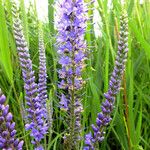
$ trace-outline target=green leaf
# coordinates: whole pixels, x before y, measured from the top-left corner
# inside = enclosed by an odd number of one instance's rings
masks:
[[[129,26],[130,26],[132,33],[133,31],[137,40],[140,44],[142,48],[143,48],[145,52],[147,57],[150,59],[150,45],[145,39],[140,31],[137,26],[137,24],[134,20],[130,20],[129,22]]]
[[[11,59],[9,46],[8,37],[8,32],[6,24],[5,14],[4,12],[4,8],[2,4],[2,0],[0,0],[0,65],[4,70],[9,81],[11,84],[13,81],[13,70],[11,64]]]

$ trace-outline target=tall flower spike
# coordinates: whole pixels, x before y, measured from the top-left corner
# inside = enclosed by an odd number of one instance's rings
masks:
[[[57,23],[58,34],[57,38],[58,48],[58,54],[60,55],[59,64],[61,65],[61,69],[59,71],[58,69],[59,77],[61,80],[59,84],[59,88],[64,89],[65,94],[62,94],[60,104],[60,108],[66,111],[67,113],[68,118],[67,119],[69,127],[68,131],[69,130],[64,139],[65,139],[66,147],[65,149],[78,149],[78,144],[81,139],[80,135],[81,131],[81,125],[80,121],[82,108],[81,99],[80,97],[77,97],[83,86],[84,82],[81,75],[82,75],[82,71],[85,65],[84,66],[84,61],[86,58],[86,54],[85,52],[86,48],[86,44],[84,40],[85,33],[86,27],[87,15],[86,17],[87,11],[87,9],[85,3],[84,5],[84,0],[61,0],[57,8],[58,9],[57,14],[59,20]]]
[[[39,33],[39,75],[38,90],[39,96],[41,100],[42,106],[44,110],[43,111],[45,117],[46,119],[46,101],[48,96],[47,95],[47,85],[46,87],[47,79],[47,75],[46,62],[45,49],[44,47],[43,34],[41,27],[40,26]]]
[[[110,122],[112,120],[111,115],[114,106],[115,98],[120,89],[122,76],[124,72],[125,68],[125,63],[127,59],[128,45],[128,23],[127,14],[124,10],[120,19],[120,35],[118,45],[118,50],[116,58],[115,65],[114,69],[110,78],[109,87],[107,93],[104,93],[104,97],[106,98],[105,102],[103,102],[101,107],[102,111],[103,112],[99,113],[96,119],[96,125],[92,125],[92,130],[93,128],[94,135],[93,135],[90,133],[85,136],[85,141],[86,147],[85,145],[84,150],[94,150],[95,148],[96,142],[102,142],[104,139],[105,132],[105,128]]]
[[[24,142],[22,141],[18,141],[20,140],[15,138],[16,134],[15,126],[15,122],[12,121],[13,117],[11,113],[9,111],[9,105],[4,105],[4,104],[6,100],[5,94],[4,96],[2,93],[0,88],[0,149],[11,149],[22,150],[22,147]]]
[[[30,130],[30,136],[34,138],[33,142],[32,140],[31,142],[35,145],[35,149],[42,149],[42,145],[41,147],[40,142],[44,137],[44,136],[47,132],[47,125],[45,124],[43,110],[41,103],[41,100],[38,94],[37,84],[35,83],[35,79],[34,72],[32,69],[32,61],[31,61],[29,52],[28,48],[27,43],[24,37],[20,19],[18,14],[16,5],[14,3],[13,5],[12,11],[13,15],[14,23],[13,25],[14,29],[14,35],[18,52],[20,63],[20,64],[22,71],[22,75],[24,82],[24,88],[26,93],[25,100],[26,98],[26,103],[28,107],[26,110],[27,110],[28,116],[28,124],[25,125],[26,129],[26,130]]]

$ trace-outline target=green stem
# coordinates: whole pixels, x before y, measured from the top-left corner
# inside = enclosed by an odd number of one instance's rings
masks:
[[[127,124],[128,135],[127,133],[128,142],[129,150],[131,150],[131,146],[130,137],[130,127],[129,114],[128,103],[127,99],[126,86],[126,79],[124,74],[123,76],[123,98],[125,106],[125,116]]]

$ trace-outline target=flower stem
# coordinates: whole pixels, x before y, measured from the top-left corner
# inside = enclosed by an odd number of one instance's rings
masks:
[[[125,107],[125,115],[127,126],[128,134],[127,134],[129,150],[131,150],[131,146],[130,135],[130,128],[129,115],[128,103],[126,89],[126,78],[124,73],[123,78],[123,99]]]

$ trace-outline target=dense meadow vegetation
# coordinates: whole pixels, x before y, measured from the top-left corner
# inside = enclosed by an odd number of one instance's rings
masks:
[[[88,0],[70,0],[66,5],[65,0],[60,0],[61,5],[53,0],[48,0],[48,22],[43,22],[38,19],[38,11],[36,8],[36,0],[26,9],[24,0],[20,0],[17,6],[13,0],[0,0],[0,149],[5,150],[34,150],[78,150],[82,149],[87,150],[150,150],[150,0],[145,0],[141,1],[137,0],[127,0],[122,4],[120,0],[112,0],[111,4],[106,0],[95,0],[95,2]],[[71,24],[73,24],[78,11],[80,20],[83,24],[68,25],[64,33],[65,20],[70,15]],[[73,53],[70,45],[64,50],[63,45],[69,41],[76,48]],[[69,32],[70,40],[65,39],[65,32]],[[69,8],[72,3],[77,3],[74,10]],[[95,30],[95,21],[99,26],[99,31]],[[98,143],[92,139],[92,135],[96,136]],[[96,9],[99,16],[93,17]],[[80,31],[80,36],[75,38],[73,34],[79,34]],[[75,59],[75,62],[71,63],[70,59]],[[84,10],[82,3],[86,5]],[[117,51],[124,49],[122,53]],[[97,119],[103,119],[102,123]],[[84,39],[86,43],[87,46],[84,45]],[[112,108],[106,110],[108,106]],[[33,125],[29,121],[36,123]],[[66,16],[62,16],[63,12]],[[128,56],[126,49],[128,48]],[[66,72],[69,74],[67,78]],[[11,122],[15,122],[15,128],[13,123]],[[100,132],[97,131],[98,126]],[[63,6],[66,9],[62,10]],[[85,9],[88,8],[88,13]],[[109,120],[111,115],[112,120]],[[62,83],[64,81],[68,83]]]

